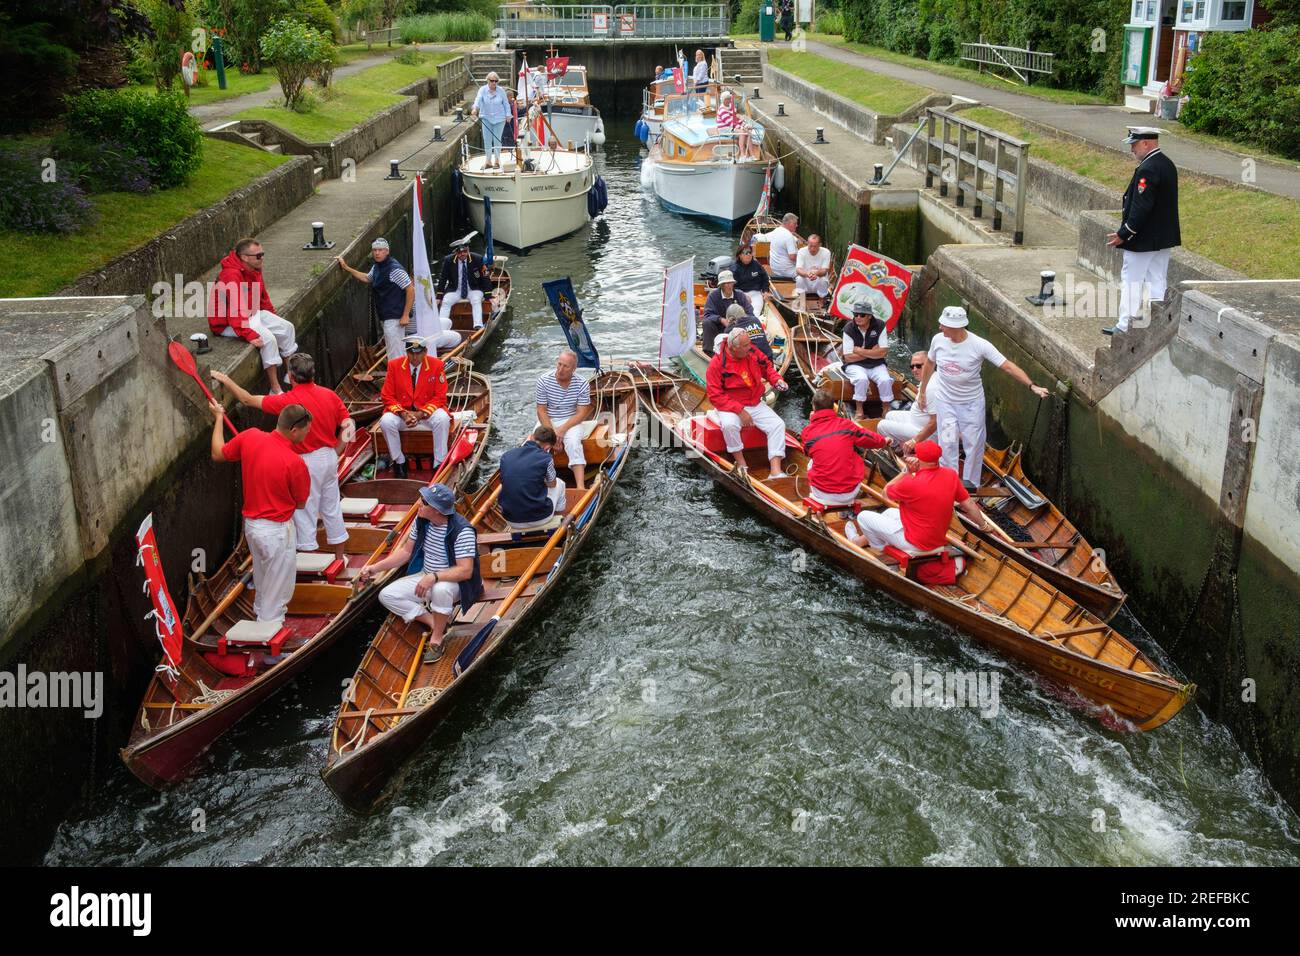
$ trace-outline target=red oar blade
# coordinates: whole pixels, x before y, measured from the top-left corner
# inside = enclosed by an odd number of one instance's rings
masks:
[[[209,401],[217,401],[198,372],[197,364],[192,354],[182,342],[174,340],[168,343],[168,354],[175,365],[182,371],[193,378]],[[223,419],[233,435],[238,433],[238,429],[233,425],[228,416],[223,415]]]

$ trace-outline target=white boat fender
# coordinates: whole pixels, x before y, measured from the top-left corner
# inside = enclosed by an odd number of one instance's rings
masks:
[[[778,161],[773,174],[772,185],[775,190],[780,191],[783,189],[785,181],[785,170],[783,164]]]
[[[593,145],[600,146],[606,142],[606,136],[603,127],[603,122],[598,120],[592,133],[590,138]]]

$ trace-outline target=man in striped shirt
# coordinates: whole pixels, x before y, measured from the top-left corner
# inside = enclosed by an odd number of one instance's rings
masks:
[[[385,608],[408,623],[417,621],[429,629],[424,663],[434,663],[442,657],[446,630],[458,602],[463,611],[482,596],[483,588],[479,568],[476,532],[472,524],[455,511],[455,495],[445,484],[433,484],[421,488],[417,519],[405,541],[391,555],[364,568],[357,575],[363,586],[378,572],[405,566],[407,574],[384,587],[378,597]]]
[[[403,355],[403,338],[407,333],[414,304],[415,286],[401,263],[391,256],[388,241],[380,236],[372,244],[372,265],[366,273],[348,266],[342,255],[335,258],[341,269],[370,287],[375,313],[381,325],[389,361],[400,359]]]
[[[562,441],[578,489],[585,489],[585,459],[582,442],[595,425],[590,421],[593,409],[588,382],[575,374],[577,366],[577,354],[567,349],[560,353],[554,372],[545,373],[537,380],[535,392],[537,423],[553,430],[558,440]]]

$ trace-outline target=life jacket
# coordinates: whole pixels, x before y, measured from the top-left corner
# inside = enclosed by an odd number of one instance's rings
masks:
[[[864,348],[869,349],[876,348],[881,334],[885,329],[885,323],[877,318],[873,318],[865,333],[855,322],[851,321],[845,326],[845,333],[854,344],[854,348]],[[873,359],[864,359],[852,362],[844,362],[845,366],[879,367],[885,364],[885,357]]]
[[[373,276],[371,288],[376,314],[381,321],[400,319],[405,303],[406,290],[397,286],[389,277],[394,266],[401,269],[401,265],[390,255],[382,261],[373,264]]]
[[[411,557],[405,572],[407,576],[424,573],[425,537],[432,527],[432,523],[425,518],[416,518],[416,535]],[[468,579],[458,582],[460,593],[460,605],[462,610],[471,606],[482,596],[484,589],[480,571],[479,558],[476,550],[473,560],[472,574]],[[465,528],[472,528],[471,522],[455,512],[448,516],[445,535],[444,546],[450,567],[455,565],[455,540]]]

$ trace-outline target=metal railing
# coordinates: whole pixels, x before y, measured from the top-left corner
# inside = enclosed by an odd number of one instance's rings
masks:
[[[1017,75],[1024,83],[1030,84],[1030,73],[1051,74],[1054,70],[1054,54],[1022,48],[976,42],[962,44],[962,59],[977,63],[982,71],[985,66],[1006,68]]]
[[[648,41],[668,39],[691,39],[724,38],[728,31],[728,8],[726,4],[707,4],[561,5],[551,6],[527,3],[512,3],[498,6],[497,34],[507,41],[565,41],[569,42]]]
[[[948,196],[950,186],[956,188],[955,204],[964,208],[967,195],[973,199],[972,212],[974,218],[982,218],[985,203],[992,208],[992,228],[1002,230],[1005,216],[1013,221],[1013,242],[1023,245],[1025,212],[1027,203],[1027,175],[1030,144],[938,108],[927,108],[926,113],[925,162],[926,188],[933,188],[936,175],[939,179],[939,195]]]
[[[449,108],[461,102],[463,92],[470,83],[470,76],[467,64],[462,55],[437,66],[437,90],[439,113],[446,114]]]

